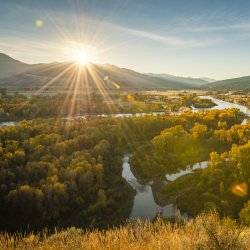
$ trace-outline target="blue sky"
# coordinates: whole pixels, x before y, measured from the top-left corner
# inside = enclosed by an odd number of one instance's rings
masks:
[[[89,45],[96,48],[98,56],[97,62],[114,64],[123,67],[131,68],[140,72],[147,72],[166,73],[178,75],[200,77],[200,76],[220,79],[250,75],[250,1],[244,0],[99,0],[0,0],[0,51],[18,59],[30,63],[61,61],[68,60],[64,50],[72,41]],[[42,21],[42,27],[36,24]]]

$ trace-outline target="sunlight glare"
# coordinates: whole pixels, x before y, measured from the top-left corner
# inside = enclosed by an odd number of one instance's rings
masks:
[[[81,44],[77,43],[73,43],[73,45],[66,49],[66,52],[69,58],[69,59],[74,61],[80,65],[85,65],[91,62],[95,62],[96,60],[96,53],[97,55],[95,48],[89,45]]]

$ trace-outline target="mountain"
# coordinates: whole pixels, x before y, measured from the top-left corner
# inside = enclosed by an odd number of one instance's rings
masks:
[[[97,90],[101,91],[108,90],[148,90],[157,89],[161,90],[168,89],[186,89],[195,88],[195,85],[186,82],[182,82],[179,80],[163,78],[144,74],[128,69],[118,67],[113,65],[105,64],[89,64],[84,66],[80,66],[75,63],[70,62],[29,65],[22,63],[2,54],[2,64],[4,65],[4,69],[0,75],[0,86],[5,87],[10,90],[33,90],[44,89],[53,91],[70,90],[76,90],[76,88],[85,91],[93,91]]]
[[[224,80],[218,81],[204,85],[202,87],[215,90],[236,90],[234,91],[241,90],[250,90],[250,76],[244,76],[246,77],[235,78]]]
[[[147,75],[151,76],[165,79],[170,80],[177,82],[186,83],[195,86],[199,86],[207,84],[215,81],[214,79],[206,78],[198,78],[186,77],[176,76],[168,74],[156,74],[148,73]]]
[[[14,59],[5,54],[1,53],[0,54],[0,78],[2,78],[10,76],[14,74],[20,73],[28,69],[30,65],[24,63]]]
[[[200,77],[202,78],[197,78],[205,81],[208,83],[214,82],[218,80],[216,80],[211,78],[205,77]]]

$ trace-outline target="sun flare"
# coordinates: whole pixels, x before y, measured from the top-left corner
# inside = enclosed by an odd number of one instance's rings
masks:
[[[96,54],[97,56],[96,50],[95,48],[89,45],[81,44],[77,43],[73,43],[70,47],[66,48],[66,53],[70,60],[71,60],[79,64],[80,65],[85,65],[89,63],[97,61],[96,60]]]
[[[90,53],[85,49],[74,49],[76,50],[72,51],[72,59],[76,62],[81,65],[84,65],[90,63],[92,61],[92,57]]]

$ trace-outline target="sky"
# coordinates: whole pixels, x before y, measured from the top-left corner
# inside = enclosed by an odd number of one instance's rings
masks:
[[[0,0],[0,51],[27,63],[35,63],[61,61],[69,61],[68,48],[75,44],[82,44],[94,50],[96,63],[108,63],[146,73],[166,73],[180,76],[207,77],[219,80],[229,78],[250,75],[250,1],[246,0],[52,0]]]

